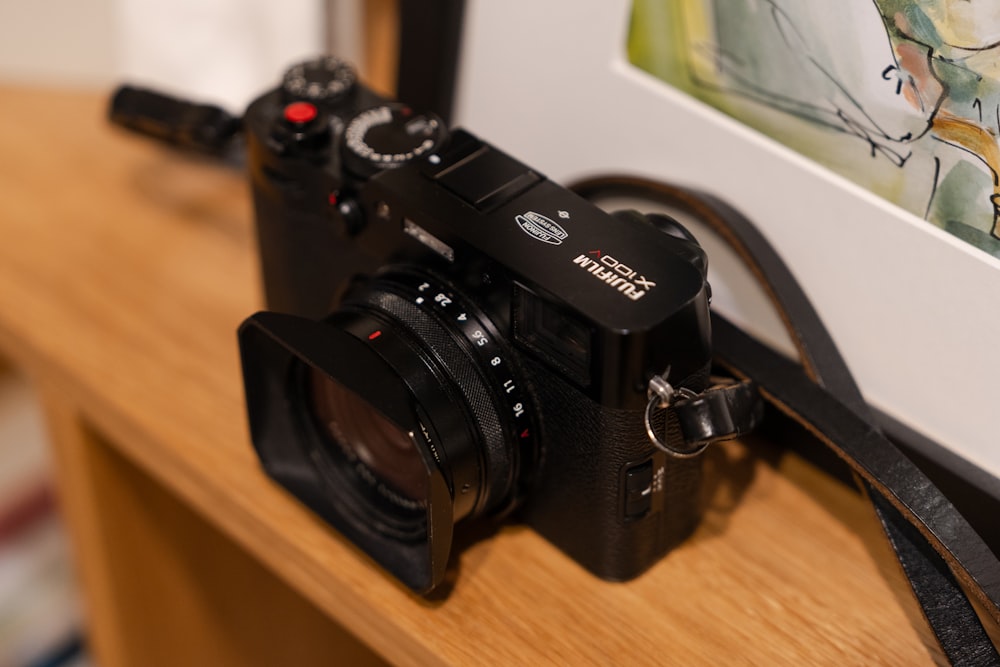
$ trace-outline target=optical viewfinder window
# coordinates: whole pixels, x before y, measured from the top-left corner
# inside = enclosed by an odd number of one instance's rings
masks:
[[[576,316],[555,304],[544,299],[519,284],[515,292],[514,332],[516,341],[554,368],[582,386],[589,385],[592,347],[592,328]]]

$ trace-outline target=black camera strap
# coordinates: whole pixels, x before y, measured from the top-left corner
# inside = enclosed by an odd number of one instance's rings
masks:
[[[713,339],[717,364],[741,380],[752,381],[769,404],[802,426],[847,463],[868,498],[939,646],[952,665],[998,665],[1000,657],[973,605],[977,606],[992,629],[1000,628],[1000,561],[954,506],[912,462],[883,434],[834,342],[794,276],[760,232],[742,214],[712,196],[650,180],[630,177],[605,177],[580,182],[571,189],[589,199],[624,197],[645,200],[688,214],[708,226],[730,246],[755,275],[777,309],[800,355],[798,364],[751,337],[717,313],[712,315]],[[703,423],[713,420],[702,408]],[[683,411],[683,399],[672,407]]]

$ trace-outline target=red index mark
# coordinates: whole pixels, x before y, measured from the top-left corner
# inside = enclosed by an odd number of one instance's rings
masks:
[[[596,257],[601,257],[602,252],[598,249],[599,250],[593,250],[588,252],[588,254],[592,254],[598,256]]]
[[[368,340],[374,340],[381,336],[382,335],[382,331],[381,330],[377,330],[373,332],[368,336]]]
[[[529,431],[530,430],[526,429],[520,434],[520,436],[522,439],[528,437],[529,433]]]

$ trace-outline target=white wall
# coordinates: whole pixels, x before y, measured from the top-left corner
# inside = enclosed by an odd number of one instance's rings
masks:
[[[0,81],[93,87],[107,85],[112,79],[115,66],[114,19],[115,0],[34,0],[30,2],[3,0],[0,4]]]
[[[222,104],[232,110],[242,110],[252,98],[275,83],[288,65],[321,52],[324,46],[324,12],[321,0],[169,0],[119,0],[116,5],[118,51],[116,55],[119,75],[122,79],[138,82],[210,102]]]
[[[107,88],[126,80],[219,104],[238,112],[254,95],[277,82],[285,67],[293,61],[322,52],[326,46],[325,0],[129,0],[35,0],[28,2],[5,0],[0,3],[0,82],[96,88]],[[331,0],[330,5],[354,4],[357,0]]]

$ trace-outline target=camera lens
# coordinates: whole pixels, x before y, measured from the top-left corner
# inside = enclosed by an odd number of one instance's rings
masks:
[[[279,313],[257,313],[240,326],[240,343],[252,441],[268,473],[399,579],[416,591],[428,591],[442,581],[449,558],[455,524],[464,519],[507,512],[525,494],[536,459],[534,416],[515,353],[487,315],[449,282],[417,268],[392,267],[354,287],[335,312],[321,322]]]
[[[337,444],[327,449],[338,465],[352,467],[356,485],[366,484],[403,509],[427,500],[427,458],[442,472],[452,494],[452,520],[498,511],[517,500],[520,481],[534,451],[530,414],[514,356],[492,322],[453,286],[418,269],[391,268],[359,289],[326,321],[363,342],[405,387],[406,399],[392,398],[396,411],[404,401],[416,427],[406,431],[382,416],[389,411],[390,398],[371,383],[355,377],[349,382],[366,385],[365,397],[344,388],[345,379],[313,372],[307,388],[311,410],[326,441]]]
[[[325,431],[329,443],[339,446],[348,459],[355,461],[369,471],[371,483],[391,501],[405,505],[426,504],[428,490],[426,469],[413,437],[391,422],[370,403],[327,376],[315,370],[309,370],[309,388],[313,412],[320,428]]]

